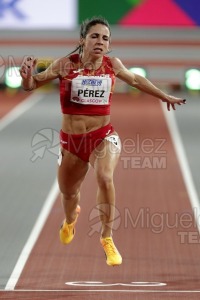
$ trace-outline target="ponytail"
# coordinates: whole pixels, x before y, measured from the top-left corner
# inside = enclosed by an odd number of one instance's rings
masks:
[[[82,45],[78,45],[73,51],[66,55],[66,57],[67,57],[77,52],[78,50],[79,56],[83,51],[83,46]]]

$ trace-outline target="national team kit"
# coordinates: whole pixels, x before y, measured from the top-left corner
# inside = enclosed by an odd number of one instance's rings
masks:
[[[67,76],[60,78],[60,99],[62,112],[65,114],[78,115],[94,115],[101,116],[110,114],[111,97],[113,93],[115,81],[115,76],[109,56],[103,56],[102,66],[96,70],[92,71],[86,68],[83,69],[79,69],[72,67],[77,65],[80,59],[78,54],[74,54],[69,57],[71,62],[71,67]],[[70,134],[60,131],[60,142],[62,147],[88,163],[90,155],[95,148],[105,139],[113,143],[116,147],[120,148],[119,135],[113,134],[114,130],[113,126],[110,123],[105,126],[93,131],[82,134]]]

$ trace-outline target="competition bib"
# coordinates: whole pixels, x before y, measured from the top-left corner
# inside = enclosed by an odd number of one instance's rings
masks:
[[[109,76],[84,76],[80,75],[75,78],[72,81],[71,93],[71,97],[70,101],[73,102],[80,104],[87,105],[107,105],[109,104],[109,100],[111,89],[112,82],[110,77]]]

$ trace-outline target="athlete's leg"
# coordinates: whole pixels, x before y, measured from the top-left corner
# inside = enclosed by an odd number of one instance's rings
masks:
[[[59,163],[58,172],[58,182],[61,193],[61,199],[65,215],[66,221],[69,224],[75,221],[76,215],[76,207],[79,202],[80,198],[80,188],[83,181],[87,172],[89,167],[89,163],[85,162],[76,156],[66,150],[62,149],[61,151],[61,155]]]
[[[112,235],[112,229],[114,217],[115,209],[115,189],[113,179],[113,174],[119,158],[120,154],[120,147],[118,141],[118,148],[112,143],[106,140],[104,140],[93,152],[91,155],[90,160],[91,165],[94,167],[98,185],[97,198],[97,204],[100,210],[100,219],[102,223],[102,230],[101,234],[102,238],[109,237]]]

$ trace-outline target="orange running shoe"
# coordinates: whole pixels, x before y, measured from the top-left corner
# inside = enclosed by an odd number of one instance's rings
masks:
[[[101,238],[100,241],[104,250],[106,257],[106,263],[110,266],[116,266],[121,264],[122,262],[122,258],[115,245],[112,238],[111,237],[107,237],[105,238]]]
[[[77,221],[80,211],[80,207],[78,204],[76,210],[77,215],[75,221],[70,224],[67,223],[65,219],[63,223],[61,226],[59,233],[61,243],[65,244],[69,244],[73,239],[75,234],[75,225]]]

